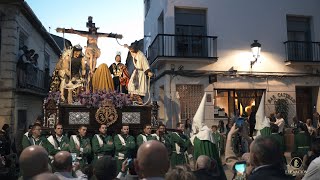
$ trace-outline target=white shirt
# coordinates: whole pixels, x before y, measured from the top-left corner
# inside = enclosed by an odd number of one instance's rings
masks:
[[[60,142],[62,141],[63,135],[60,136],[56,135],[57,140]]]
[[[283,118],[279,118],[281,119],[276,119],[276,122],[273,124],[275,124],[279,127],[279,131],[277,132],[282,133],[284,128],[285,122]]]
[[[310,164],[305,175],[302,180],[318,180],[320,176],[320,157],[319,157],[315,159],[310,163]]]

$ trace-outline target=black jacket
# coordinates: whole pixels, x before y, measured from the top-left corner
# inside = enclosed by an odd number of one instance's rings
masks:
[[[273,165],[270,166],[262,167],[258,169],[257,170],[252,172],[250,176],[249,174],[248,180],[293,180],[294,178],[294,177],[287,175],[286,175],[284,170],[280,167]]]
[[[219,175],[217,174],[216,176],[214,173],[207,171],[209,170],[202,169],[200,169],[193,172],[193,173],[196,177],[197,180],[218,180],[218,179],[220,180],[221,179]]]

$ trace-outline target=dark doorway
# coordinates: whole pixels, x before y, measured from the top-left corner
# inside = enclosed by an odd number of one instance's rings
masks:
[[[313,110],[312,101],[312,93],[313,95],[312,87],[296,87],[296,108],[297,116],[298,120],[305,122],[307,118],[311,118],[312,120],[312,108]]]
[[[27,111],[25,110],[18,110],[18,127],[17,125],[18,130],[24,130],[26,129],[27,117]]]

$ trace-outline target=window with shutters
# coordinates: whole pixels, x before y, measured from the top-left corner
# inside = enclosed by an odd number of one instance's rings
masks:
[[[310,61],[314,59],[313,51],[317,49],[315,44],[311,42],[311,19],[310,17],[288,16],[287,17],[287,33],[288,41],[286,42],[288,57],[289,60],[304,61]],[[315,52],[319,52],[319,49],[318,51]]]
[[[20,31],[19,38],[19,46],[20,48],[26,45],[27,37],[27,35]]]
[[[206,10],[202,9],[187,9],[175,8],[175,34],[177,35],[176,40],[176,51],[178,56],[207,56],[208,43],[206,38],[202,38],[208,34],[206,30],[207,26]]]
[[[185,84],[181,85],[176,85],[176,90],[179,94],[180,105],[181,115],[181,119],[184,120],[188,118],[191,119],[193,118],[199,106],[202,99],[204,93],[204,89],[203,85],[196,85],[188,84]]]

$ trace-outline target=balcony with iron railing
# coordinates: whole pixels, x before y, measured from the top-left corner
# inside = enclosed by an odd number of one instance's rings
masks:
[[[159,34],[158,34],[148,49],[148,59],[150,64],[154,63],[157,58],[162,57],[190,58],[207,59],[212,59],[217,60],[217,37],[213,36],[207,36],[185,35]]]
[[[286,54],[286,62],[287,64],[296,63],[315,63],[319,62],[320,64],[320,42],[300,41],[287,41],[285,42],[284,42]]]
[[[20,92],[27,92],[40,95],[44,95],[48,92],[49,88],[50,79],[49,72],[43,71],[34,66],[30,63],[31,64],[25,64],[25,66],[23,67],[17,67],[17,91]]]

